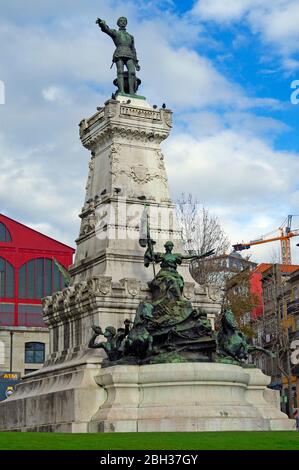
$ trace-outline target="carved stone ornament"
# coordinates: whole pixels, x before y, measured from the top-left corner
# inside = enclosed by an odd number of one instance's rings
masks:
[[[83,137],[86,130],[87,128],[88,130],[88,123],[86,119],[84,119],[80,122],[79,127],[80,138],[81,137]]]
[[[80,236],[86,235],[94,230],[96,226],[98,221],[98,217],[95,214],[95,212],[93,208],[92,210],[89,214],[85,215],[82,221],[81,225]]]
[[[122,105],[120,109],[120,114],[123,115],[141,118],[146,119],[150,119],[151,121],[155,120],[159,121],[161,120],[160,111],[155,111],[150,109],[142,108],[137,108],[130,106],[126,106]]]
[[[164,155],[163,154],[160,150],[157,150],[156,153],[158,161],[158,168],[161,170],[165,171]]]
[[[128,279],[126,280],[127,284],[127,289],[129,294],[133,296],[131,297],[135,297],[138,295],[140,288],[140,281],[132,279]]]
[[[172,127],[172,115],[171,111],[164,111],[164,120],[166,125],[170,128]]]
[[[117,101],[109,100],[104,109],[105,117],[107,118],[111,118],[115,116],[118,112],[119,104]]]
[[[65,308],[69,308],[71,304],[71,299],[74,294],[74,287],[72,286],[63,291],[64,302],[64,306]]]
[[[81,283],[77,284],[74,285],[75,297],[75,302],[78,303],[81,301],[85,290],[87,290],[87,281],[82,281]]]
[[[118,174],[119,175],[125,175],[136,183],[142,185],[140,184],[145,184],[155,180],[156,179],[160,180],[162,184],[167,187],[168,183],[168,178],[158,173],[151,174],[145,166],[141,165],[137,165],[132,167],[131,169],[119,168],[115,167],[113,171],[110,172],[113,177],[114,182]]]
[[[48,297],[43,298],[42,303],[43,309],[43,313],[48,316],[50,308],[51,307],[53,302],[52,300],[52,296],[48,296]]]
[[[120,146],[116,144],[112,144],[111,148],[110,149],[110,156],[111,164],[114,164],[119,163],[120,160],[119,157]]]
[[[90,161],[89,164],[89,172],[87,181],[86,188],[87,193],[89,193],[90,188],[91,188],[94,171],[94,168],[95,158],[96,157],[92,156]]]
[[[134,180],[135,181],[140,184],[148,182],[150,179],[150,174],[145,166],[141,165],[137,165],[139,166],[134,166],[132,167],[132,171],[131,173]]]
[[[97,292],[102,293],[100,294],[106,295],[110,293],[111,291],[111,278],[109,277],[99,277],[97,280]]]
[[[194,294],[194,284],[190,283],[185,283],[184,290],[184,296],[186,299],[191,300],[193,298]]]
[[[53,312],[58,312],[60,308],[60,303],[63,299],[62,300],[62,296],[61,292],[58,292],[53,295],[52,300],[53,303],[52,304]]]

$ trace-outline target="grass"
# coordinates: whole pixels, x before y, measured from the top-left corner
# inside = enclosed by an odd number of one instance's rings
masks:
[[[299,450],[299,432],[222,432],[180,433],[129,433],[97,434],[71,434],[49,433],[0,433],[0,450],[123,450]]]

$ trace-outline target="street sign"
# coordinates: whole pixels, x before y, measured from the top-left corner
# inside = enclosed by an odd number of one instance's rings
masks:
[[[9,372],[0,372],[0,380],[19,380],[20,378],[20,373]]]

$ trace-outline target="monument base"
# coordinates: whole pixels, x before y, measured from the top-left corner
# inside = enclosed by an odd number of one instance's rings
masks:
[[[91,356],[84,364],[77,359],[71,365],[45,369],[42,375],[28,377],[19,387],[15,395],[0,404],[0,431],[85,433],[116,432],[180,432],[203,431],[246,431],[295,430],[295,421],[290,419],[279,410],[279,392],[267,389],[270,378],[257,369],[245,369],[236,365],[212,363],[196,363],[162,364],[139,366],[114,366],[103,370]]]
[[[74,360],[70,360],[61,364],[45,367],[38,372],[26,376],[19,385],[16,392],[8,399],[0,403],[0,432],[9,431],[32,432],[49,432],[82,433],[88,432],[88,426],[99,405],[104,400],[105,391],[96,384],[95,377],[99,374],[101,358],[92,354],[83,354]]]
[[[246,431],[295,430],[295,421],[290,419],[280,411],[279,392],[268,389],[270,378],[257,369],[245,368],[235,365],[212,363],[183,363],[179,364],[163,364],[140,366],[116,366],[101,370],[95,381],[105,390],[107,395],[88,427],[88,432],[176,432],[209,431]]]

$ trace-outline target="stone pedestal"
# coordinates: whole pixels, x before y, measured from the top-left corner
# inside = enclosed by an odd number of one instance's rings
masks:
[[[183,364],[164,364],[140,366],[116,366],[105,369],[96,377],[96,381],[106,393],[98,411],[94,416],[88,428],[90,432],[180,432],[203,431],[248,431],[295,430],[295,421],[290,419],[279,410],[279,392],[265,388],[270,382],[270,377],[266,376],[258,369],[245,369],[235,365],[211,363],[185,363]]]
[[[270,381],[270,377],[266,376],[258,369],[245,369],[235,365],[211,363],[197,363],[163,364],[140,366],[116,366],[101,370],[91,357],[85,359],[83,363],[79,360],[73,361],[69,369],[53,370],[49,368],[25,381],[21,386],[17,394],[0,404],[0,432],[5,430],[29,432],[75,432],[79,433],[116,432],[180,432],[203,431],[243,431],[296,430],[295,420],[291,420],[280,411],[279,392],[265,388]]]
[[[35,373],[25,379],[18,387],[16,392],[7,400],[0,403],[0,431],[47,432],[83,433],[88,432],[88,426],[91,419],[98,409],[99,403],[103,402],[106,392],[96,384],[95,377],[99,374],[100,366],[93,358],[84,357],[63,364],[59,366],[42,368],[39,373]]]

